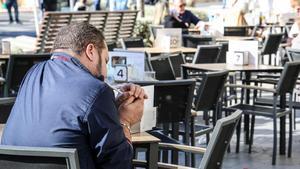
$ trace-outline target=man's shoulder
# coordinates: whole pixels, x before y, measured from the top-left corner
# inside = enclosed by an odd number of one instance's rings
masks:
[[[190,10],[186,10],[183,12],[187,15],[194,15]]]

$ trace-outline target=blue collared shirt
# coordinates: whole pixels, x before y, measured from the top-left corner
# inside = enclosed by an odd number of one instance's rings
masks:
[[[4,129],[1,144],[6,145],[46,147],[58,147],[77,148],[79,157],[80,169],[93,169],[98,168],[121,169],[131,168],[132,152],[132,148],[124,135],[122,126],[120,124],[118,111],[115,102],[115,98],[113,92],[106,84],[95,77],[76,59],[64,53],[54,53],[50,60],[35,65],[27,74],[23,81],[14,106]]]

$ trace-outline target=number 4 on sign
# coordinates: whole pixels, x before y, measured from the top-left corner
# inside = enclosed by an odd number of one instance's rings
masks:
[[[119,82],[123,82],[127,81],[128,78],[127,67],[126,65],[117,65],[116,64],[115,69],[114,73],[115,71],[114,77],[115,81]]]

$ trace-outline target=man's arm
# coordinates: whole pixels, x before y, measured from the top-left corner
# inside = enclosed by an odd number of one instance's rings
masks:
[[[86,119],[88,125],[89,135],[89,141],[92,152],[95,160],[96,168],[131,168],[132,154],[132,146],[126,138],[124,134],[125,129],[121,125],[119,119],[119,114],[115,102],[114,94],[110,88],[106,87],[101,91],[100,91],[93,104],[91,108],[89,113],[87,114]]]
[[[199,27],[201,22],[201,20],[190,11],[189,12],[188,10],[191,21],[191,23],[192,23],[197,27]]]

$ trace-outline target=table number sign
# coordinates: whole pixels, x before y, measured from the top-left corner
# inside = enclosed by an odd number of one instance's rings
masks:
[[[126,65],[117,65],[117,63],[114,67],[114,72],[113,77],[116,82],[126,82],[128,79],[128,70]]]
[[[235,51],[234,54],[234,64],[237,65],[248,65],[248,54],[250,54],[246,51]]]

